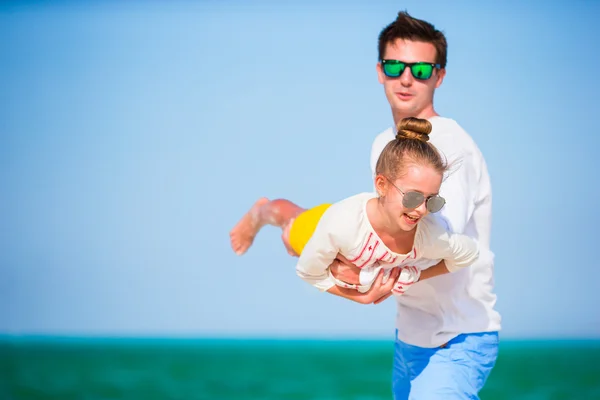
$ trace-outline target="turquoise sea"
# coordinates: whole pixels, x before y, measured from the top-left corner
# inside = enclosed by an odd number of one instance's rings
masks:
[[[389,341],[229,340],[183,339],[114,339],[23,337],[1,337],[0,342],[0,399],[12,400],[25,399],[137,399],[141,400],[164,399],[196,400],[203,399],[349,399],[362,400],[391,399],[390,383],[393,342]],[[481,395],[482,399],[512,399],[535,400],[564,399],[600,399],[600,341],[507,341],[502,341],[497,365]]]

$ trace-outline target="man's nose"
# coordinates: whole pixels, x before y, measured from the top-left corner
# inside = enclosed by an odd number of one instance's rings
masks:
[[[409,67],[406,67],[405,69],[400,76],[400,81],[402,85],[408,87],[412,85],[414,79],[411,72]]]

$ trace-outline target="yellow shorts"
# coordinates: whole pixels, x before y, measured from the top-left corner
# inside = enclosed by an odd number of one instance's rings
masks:
[[[289,241],[291,246],[296,253],[300,255],[302,251],[314,232],[323,214],[332,204],[323,204],[307,210],[297,216],[293,222],[290,231]]]

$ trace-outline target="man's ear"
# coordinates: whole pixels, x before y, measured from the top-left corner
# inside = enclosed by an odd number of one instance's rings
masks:
[[[435,87],[436,89],[440,87],[444,79],[446,72],[445,68],[437,70],[436,83]]]
[[[385,79],[385,75],[383,72],[381,62],[378,62],[376,65],[376,69],[379,83],[382,84],[384,83]]]

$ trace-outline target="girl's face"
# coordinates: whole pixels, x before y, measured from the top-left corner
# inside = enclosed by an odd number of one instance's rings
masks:
[[[442,174],[437,171],[430,166],[410,164],[402,176],[392,182],[382,175],[378,175],[375,179],[375,185],[381,197],[381,202],[384,214],[389,224],[389,228],[395,231],[399,229],[407,232],[415,228],[420,219],[429,213],[426,206],[428,198],[438,195],[442,181]],[[430,202],[430,207],[438,208],[444,201],[440,198],[433,198]],[[419,204],[415,205],[415,199],[419,199],[424,199]]]

